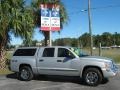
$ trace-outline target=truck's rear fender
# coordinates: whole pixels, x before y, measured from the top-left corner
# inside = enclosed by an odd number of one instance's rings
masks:
[[[19,72],[21,68],[25,66],[26,66],[30,67],[33,73],[36,74],[38,73],[36,67],[31,66],[30,64],[23,63],[19,65]]]
[[[36,74],[36,68],[37,70],[36,65],[36,61],[35,56],[24,56],[26,57],[22,56],[20,57],[19,58],[19,59],[17,63],[18,64],[17,69],[18,67],[18,73],[19,71],[21,66],[26,66],[24,65],[30,66],[34,74],[35,72]]]

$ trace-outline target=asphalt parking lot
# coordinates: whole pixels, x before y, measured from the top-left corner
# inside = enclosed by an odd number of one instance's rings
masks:
[[[118,73],[118,75],[113,78],[110,78],[109,81],[103,84],[98,85],[97,87],[93,87],[87,86],[84,84],[83,83],[78,77],[71,77],[55,76],[41,76],[40,78],[40,76],[35,78],[31,81],[26,82],[24,81],[20,81],[17,79],[15,74],[6,75],[2,76],[0,76],[0,90],[91,90],[89,89],[94,90],[120,90],[120,73]]]

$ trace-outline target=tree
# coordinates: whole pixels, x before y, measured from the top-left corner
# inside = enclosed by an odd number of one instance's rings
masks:
[[[108,32],[104,32],[101,36],[101,44],[104,46],[109,46],[113,45],[112,38],[112,34]]]
[[[40,15],[41,17],[40,10],[40,4],[49,4],[60,5],[60,28],[62,29],[63,28],[63,24],[66,23],[68,18],[66,10],[64,4],[59,0],[33,0],[32,3],[33,8],[34,16],[35,25],[38,27],[40,27],[41,24],[41,20]],[[41,31],[45,38],[45,45],[47,45],[47,40],[49,40],[49,32],[47,31]]]
[[[1,0],[0,3],[0,25],[1,23],[0,28],[0,60],[1,62],[3,61],[4,63],[5,58],[4,60],[5,56],[4,58],[5,52],[4,54],[5,47],[10,40],[10,37],[12,33],[13,35],[14,33],[15,37],[20,37],[25,40],[25,39],[29,40],[28,39],[30,40],[32,36],[34,23],[33,22],[33,15],[32,10],[28,7],[25,6],[25,4],[24,0]],[[0,66],[3,67],[2,62],[1,64],[0,62]]]
[[[77,47],[78,45],[78,39],[74,38],[63,38],[59,39],[56,39],[53,43],[53,45],[64,46],[70,46]]]
[[[80,47],[79,37],[78,39],[74,38],[72,38],[71,42],[71,46],[76,47]]]
[[[65,44],[63,39],[61,38],[62,39],[56,39],[53,43],[53,45],[57,46],[56,45],[60,46],[64,46]]]
[[[36,46],[37,43],[40,43],[36,40],[30,40],[32,41],[23,40],[23,41],[22,45],[25,46]]]
[[[93,36],[94,38],[94,45],[95,47],[99,47],[100,43],[102,42],[101,37],[101,35],[95,35]]]
[[[33,40],[32,42],[32,46],[36,46],[37,43],[40,43],[36,40]]]
[[[90,38],[90,34],[88,33],[84,33],[83,35],[79,37],[79,39],[81,42],[83,47],[87,47],[91,44],[89,43],[90,39],[89,36]]]
[[[112,41],[113,39],[113,45],[120,45],[120,34],[116,32],[113,34]]]

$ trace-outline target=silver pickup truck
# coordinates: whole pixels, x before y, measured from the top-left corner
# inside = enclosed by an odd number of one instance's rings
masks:
[[[34,75],[38,74],[55,75],[74,76],[78,76],[83,79],[85,83],[91,86],[95,86],[101,83],[104,78],[108,78],[116,75],[118,70],[116,66],[111,59],[103,57],[95,56],[90,56],[86,54],[83,53],[83,51],[76,47],[71,47],[57,46],[53,46],[51,47],[25,47],[19,48],[15,51],[13,55],[10,63],[10,67],[11,71],[20,73],[19,74],[19,77],[21,80],[28,81],[32,79]]]

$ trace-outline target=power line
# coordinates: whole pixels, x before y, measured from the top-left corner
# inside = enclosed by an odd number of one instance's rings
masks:
[[[109,5],[107,6],[101,7],[91,8],[92,10],[96,9],[100,9],[111,8],[120,7],[120,5]]]
[[[111,8],[115,8],[120,7],[120,5],[107,5],[109,6],[99,7],[91,8],[91,10],[93,10],[104,9]],[[84,9],[80,10],[77,10],[79,11],[69,13],[69,15],[72,15],[77,14],[81,12],[88,11],[88,9]]]

